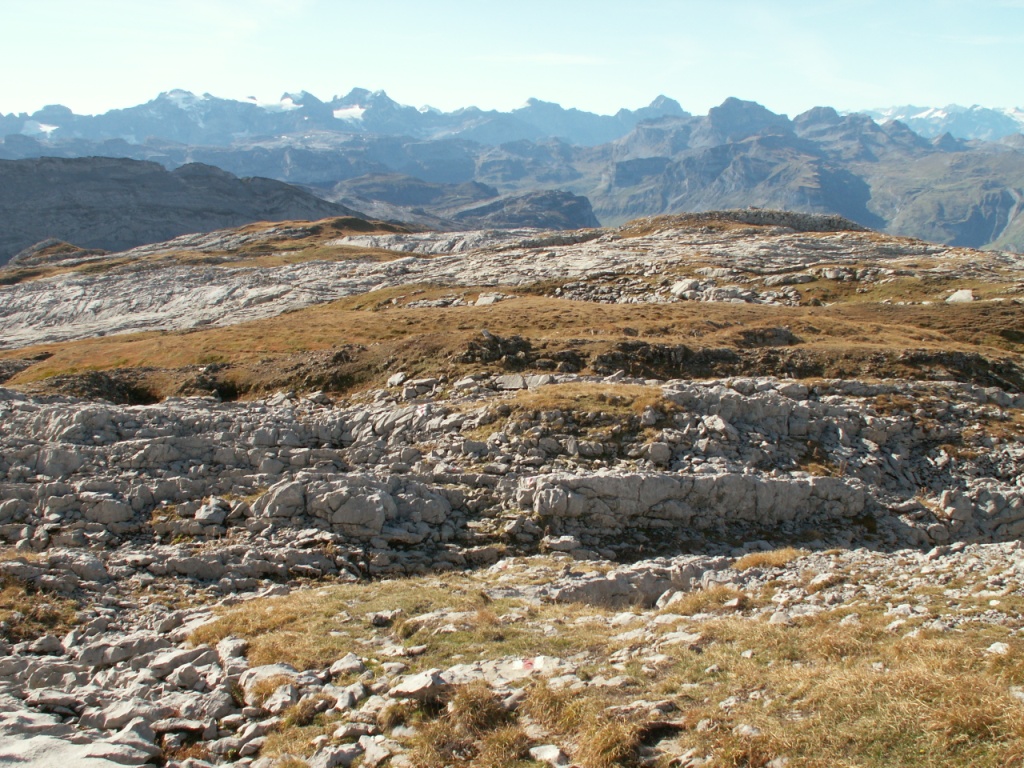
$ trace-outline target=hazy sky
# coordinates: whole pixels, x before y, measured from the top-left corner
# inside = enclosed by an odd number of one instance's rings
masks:
[[[354,88],[383,89],[398,102],[450,109],[471,105],[508,110],[533,97],[602,113],[644,105],[660,93],[676,98],[690,112],[701,113],[731,96],[754,100],[790,117],[816,104],[851,109],[906,104],[1024,106],[1020,75],[1024,49],[1024,0],[0,0],[0,113],[31,111],[58,102],[84,114],[146,102],[162,91],[178,88],[229,98],[275,100],[286,91],[306,90],[325,100]]]

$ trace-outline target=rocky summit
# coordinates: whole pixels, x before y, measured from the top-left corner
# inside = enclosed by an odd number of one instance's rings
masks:
[[[1008,765],[1024,750],[1024,300],[1023,257],[884,236],[836,216],[740,210],[638,220],[614,229],[419,232],[355,218],[253,225],[105,254],[68,247],[0,270],[0,762],[94,766],[595,766]]]

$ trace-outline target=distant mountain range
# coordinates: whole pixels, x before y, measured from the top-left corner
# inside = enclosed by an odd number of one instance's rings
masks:
[[[1024,133],[1024,108],[1006,108],[996,109],[978,106],[965,107],[957,105],[950,105],[943,108],[907,106],[863,111],[878,122],[898,120],[926,138],[935,138],[947,133],[956,138],[963,139],[996,140],[1010,135]]]
[[[301,185],[321,197],[382,216],[433,225],[437,221],[471,224],[473,210],[516,212],[519,204],[497,203],[498,199],[529,195],[530,217],[551,209],[555,221],[582,221],[590,205],[602,223],[613,225],[638,216],[750,206],[839,214],[876,229],[956,245],[1024,250],[1024,140],[1015,110],[898,108],[890,111],[844,114],[821,106],[790,119],[753,102],[730,98],[701,117],[687,113],[674,101],[663,96],[641,109],[602,116],[532,100],[525,107],[506,113],[469,108],[448,113],[399,105],[382,93],[358,89],[325,103],[306,93],[289,95],[271,106],[171,91],[146,104],[93,117],[74,115],[64,107],[48,107],[32,115],[0,115],[0,158],[111,156],[155,161],[170,169],[196,162],[221,168],[241,177],[267,177]],[[559,190],[560,198],[534,194]],[[973,132],[987,138],[964,138]]]
[[[601,115],[531,98],[523,107],[506,112],[469,107],[447,112],[428,107],[417,108],[397,103],[384,92],[355,88],[326,102],[305,91],[284,95],[276,102],[239,101],[177,90],[165,92],[145,104],[94,115],[77,115],[62,105],[50,105],[34,113],[0,114],[0,136],[15,134],[58,142],[77,140],[138,144],[159,140],[190,145],[224,146],[251,138],[293,134],[302,131],[323,131],[370,135],[399,135],[422,139],[459,138],[493,146],[517,140],[537,141],[556,138],[573,145],[594,146],[623,137],[640,122],[665,117],[689,117],[677,101],[662,95],[646,106],[635,110],[621,109],[613,115]],[[994,140],[1024,132],[1024,109],[950,105],[941,108],[905,106],[860,110],[880,123],[896,119],[928,139],[947,133],[958,139]]]
[[[32,114],[0,115],[0,135],[17,134],[53,141],[80,140],[136,144],[158,140],[193,145],[229,145],[246,139],[315,131],[341,132],[362,135],[398,135],[421,139],[458,138],[491,145],[520,140],[534,141],[554,137],[583,146],[602,144],[623,136],[642,120],[668,116],[687,116],[676,101],[660,95],[648,106],[634,111],[622,109],[612,116],[600,115],[530,98],[525,106],[507,113],[470,107],[450,112],[402,105],[389,98],[385,92],[355,88],[345,96],[324,102],[306,91],[284,95],[279,102],[270,104],[224,99],[178,90],[167,92],[144,104],[94,116],[76,115],[63,105],[48,106]]]

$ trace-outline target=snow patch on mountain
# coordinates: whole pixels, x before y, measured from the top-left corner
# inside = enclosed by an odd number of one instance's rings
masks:
[[[53,131],[57,130],[58,126],[43,123],[32,120],[26,122],[21,131],[22,135],[33,136],[44,136],[49,137]]]
[[[252,104],[269,113],[273,113],[290,112],[296,110],[301,109],[301,104],[297,103],[290,94],[286,94],[276,101],[260,101],[255,97],[250,97],[246,100]]]
[[[1008,108],[991,108],[975,105],[968,107],[953,104],[942,107],[898,106],[862,111],[880,123],[895,120],[902,122],[919,134],[928,138],[934,138],[947,133],[962,139],[995,140],[1017,133],[1024,133],[1024,109],[1018,107]]]
[[[366,107],[356,106],[349,106],[333,110],[333,115],[335,119],[351,121],[361,121],[366,110]]]

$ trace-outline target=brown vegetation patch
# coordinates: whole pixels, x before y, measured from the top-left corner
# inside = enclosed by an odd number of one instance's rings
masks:
[[[782,567],[807,554],[806,551],[790,547],[766,552],[753,552],[741,557],[734,563],[733,568],[740,571],[752,568],[773,568]]]
[[[726,304],[601,305],[528,295],[486,307],[409,308],[391,304],[392,299],[412,292],[408,285],[401,291],[376,292],[245,324],[185,332],[128,334],[1,352],[0,359],[49,356],[11,377],[10,384],[19,387],[54,376],[134,368],[145,381],[140,388],[158,397],[187,393],[190,380],[210,379],[209,389],[226,396],[257,394],[282,387],[349,391],[382,383],[396,369],[417,376],[511,370],[552,370],[561,363],[587,371],[610,373],[620,368],[635,376],[669,378],[769,375],[798,377],[900,377],[953,379],[1018,388],[1024,386],[1021,346],[1002,333],[1020,327],[1024,312],[1017,304],[928,305],[906,306],[859,304],[829,307],[782,307]],[[503,338],[521,337],[527,353],[488,362],[461,362],[483,329]],[[803,341],[799,346],[745,348],[737,344],[737,331],[772,333],[781,326]],[[423,299],[451,290],[427,286]]]
[[[0,574],[0,640],[18,642],[35,639],[45,634],[64,635],[76,622],[77,603],[71,599],[40,591],[33,586],[5,574]]]

